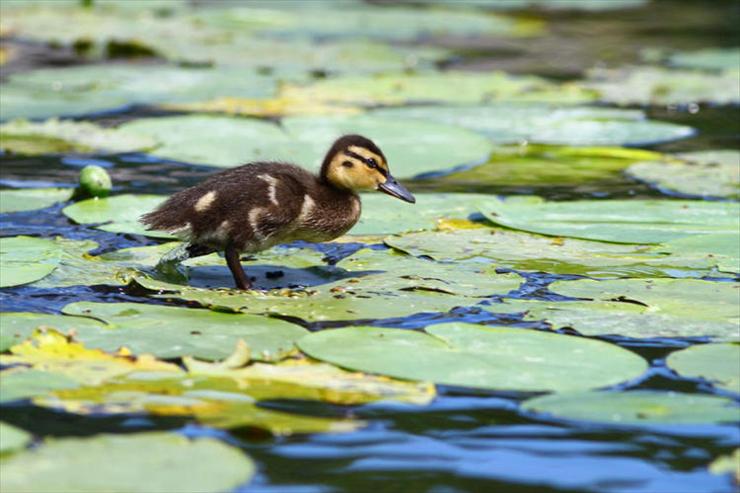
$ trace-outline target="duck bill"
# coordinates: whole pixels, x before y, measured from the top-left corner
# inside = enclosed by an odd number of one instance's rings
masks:
[[[389,195],[410,203],[415,203],[415,197],[406,188],[390,175],[388,175],[385,183],[378,185],[378,190],[383,192]]]

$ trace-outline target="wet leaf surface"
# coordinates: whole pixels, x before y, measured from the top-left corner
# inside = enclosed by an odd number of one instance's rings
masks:
[[[456,323],[430,326],[425,329],[426,333],[369,327],[355,327],[321,331],[310,335],[299,341],[299,347],[312,357],[347,368],[415,380],[427,380],[442,384],[502,390],[533,391],[564,391],[608,386],[639,376],[647,367],[643,359],[615,346],[598,341],[520,329],[484,327],[471,324]]]
[[[53,240],[22,236],[0,238],[0,287],[6,287],[27,284],[43,278],[50,274],[58,264],[61,253],[59,247]]]
[[[31,434],[21,429],[3,422],[0,422],[0,456],[14,452],[27,446],[32,440]]]
[[[6,213],[27,211],[46,208],[60,202],[65,202],[71,198],[73,191],[71,188],[41,188],[37,189],[30,189],[0,190],[0,213]]]
[[[667,365],[685,377],[702,378],[711,382],[714,386],[740,394],[740,376],[737,369],[740,358],[740,345],[736,343],[732,344],[710,344],[694,346],[670,354],[667,360]],[[735,334],[740,340],[740,329]]]
[[[89,438],[69,438],[49,440],[33,450],[17,454],[3,463],[3,472],[0,481],[3,490],[20,492],[65,490],[91,493],[110,490],[134,492],[209,491],[226,491],[248,481],[255,472],[255,466],[249,458],[236,448],[211,438],[200,438],[193,440],[171,433],[155,432],[123,435],[100,435]]]
[[[735,422],[739,417],[740,409],[736,403],[729,399],[708,395],[640,390],[625,392],[593,392],[554,394],[525,401],[523,405],[525,410],[565,419],[591,421],[625,425],[645,425],[661,423],[676,424]]]
[[[722,202],[634,200],[601,200],[558,202],[547,202],[537,197],[517,197],[506,200],[489,201],[480,205],[481,211],[489,220],[506,227],[555,236],[562,236],[618,243],[660,243],[699,234],[713,234],[735,232],[740,215],[737,204]]]

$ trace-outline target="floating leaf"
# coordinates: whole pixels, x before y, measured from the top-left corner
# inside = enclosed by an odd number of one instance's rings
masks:
[[[732,474],[736,482],[740,484],[740,448],[736,448],[732,454],[724,455],[717,458],[709,465],[709,471],[714,474]]]
[[[73,190],[69,188],[41,188],[37,189],[28,189],[0,190],[0,213],[6,213],[27,211],[46,208],[60,202],[65,202],[71,198]]]
[[[490,305],[485,308],[493,312],[525,312],[524,320],[531,321],[543,320],[550,324],[554,329],[571,328],[583,335],[592,336],[615,335],[634,338],[685,337],[710,337],[716,340],[740,340],[737,323],[730,321],[708,321],[701,318],[687,317],[682,314],[674,315],[651,306],[647,307],[627,301],[579,301],[557,302],[530,300],[508,300],[504,305]]]
[[[157,238],[172,239],[170,234],[159,231],[148,231],[138,220],[141,215],[156,208],[167,197],[155,195],[138,195],[125,194],[110,197],[87,199],[65,207],[62,211],[67,217],[80,224],[101,224],[96,228],[111,232],[143,235]]]
[[[729,150],[724,151],[708,151],[688,153],[679,156],[686,161],[654,161],[642,162],[634,164],[627,169],[627,174],[637,179],[648,183],[661,190],[681,194],[686,196],[740,198],[740,152]]]
[[[193,440],[171,433],[157,432],[120,435],[100,434],[90,438],[65,438],[46,441],[42,446],[16,455],[3,462],[3,473],[0,477],[0,488],[4,491],[24,492],[39,491],[68,491],[96,493],[103,491],[143,492],[147,493],[181,491],[229,491],[249,481],[255,471],[254,463],[238,449],[211,438],[200,438]]]
[[[736,231],[740,213],[736,204],[719,202],[639,200],[590,200],[563,202],[546,202],[536,197],[517,197],[506,200],[489,201],[481,205],[481,212],[493,222],[511,228],[555,236],[562,236],[618,243],[659,243],[698,234],[727,233]]]
[[[342,279],[301,290],[273,290],[268,292],[201,289],[144,278],[137,278],[135,282],[148,289],[163,292],[162,297],[184,299],[213,309],[295,317],[308,321],[347,320],[399,317],[425,312],[447,311],[455,307],[476,304],[487,296],[507,293],[519,286],[520,278],[514,274],[497,274],[493,266],[442,264],[406,256],[393,255],[383,251],[364,250],[339,262],[337,266],[346,272]],[[231,285],[231,276],[224,268],[222,285]],[[286,277],[284,282],[290,286],[292,280]]]
[[[471,324],[453,323],[428,326],[423,333],[414,331],[371,327],[357,327],[329,330],[313,333],[299,341],[299,347],[312,357],[348,368],[408,379],[431,381],[442,384],[503,390],[532,391],[562,391],[603,387],[639,376],[648,367],[642,358],[617,346],[594,340],[521,329],[485,327]]]
[[[426,231],[386,237],[384,241],[386,245],[414,256],[426,256],[444,262],[471,261],[475,262],[493,260],[498,268],[546,272],[556,274],[573,274],[601,278],[628,277],[673,277],[681,275],[694,275],[709,274],[717,263],[716,259],[703,255],[685,253],[677,248],[675,255],[668,255],[665,247],[651,247],[647,245],[614,244],[570,238],[548,237],[497,228],[479,227],[472,229],[454,229],[447,231]],[[698,237],[710,239],[713,235]]]
[[[24,236],[0,238],[0,288],[27,284],[43,278],[51,273],[56,267],[59,261],[60,252],[57,244],[53,240]]]
[[[625,105],[636,104],[646,105],[651,104],[684,104],[704,102],[718,104],[731,104],[740,102],[740,70],[727,70],[716,74],[685,70],[677,70],[643,66],[644,67],[626,67],[618,69],[596,69],[591,71],[588,82],[583,85],[599,92],[601,101]]]
[[[72,379],[61,374],[23,368],[13,368],[0,372],[0,403],[9,402],[17,400],[30,398],[39,395],[43,395],[55,390],[70,389],[79,386],[79,383]]]
[[[684,377],[702,378],[711,382],[714,386],[740,394],[740,375],[737,368],[740,363],[740,344],[716,344],[696,345],[670,354],[666,363]],[[740,331],[736,326],[735,335],[736,339],[740,339]]]
[[[139,120],[122,126],[125,131],[151,136],[163,144],[153,154],[163,158],[196,164],[229,167],[252,161],[284,160],[297,163],[316,170],[334,140],[344,134],[358,133],[370,136],[385,152],[395,177],[402,178],[461,165],[483,162],[493,147],[484,137],[454,126],[371,116],[295,117],[283,119],[281,128],[268,122],[220,116],[199,116],[195,115]]]
[[[549,286],[551,291],[567,296],[592,299],[600,301],[625,301],[638,303],[647,308],[644,322],[648,323],[653,316],[657,319],[671,318],[678,327],[683,327],[682,334],[687,337],[692,329],[696,331],[692,336],[699,337],[711,335],[734,339],[738,338],[738,323],[740,319],[740,307],[737,302],[740,291],[740,285],[734,283],[718,282],[690,279],[621,279],[615,280],[595,281],[591,280],[557,281]]]
[[[513,144],[523,142],[563,145],[592,146],[646,145],[688,137],[694,132],[690,127],[649,120],[642,111],[611,108],[531,103],[519,103],[502,102],[486,105],[450,106],[415,106],[375,110],[373,114],[403,118],[413,118],[460,126],[483,133],[497,144]]]
[[[2,119],[29,118],[43,118],[55,116],[73,116],[117,109],[136,104],[191,102],[226,96],[250,98],[270,97],[274,89],[274,78],[260,75],[255,70],[227,68],[209,69],[157,66],[114,65],[106,64],[35,70],[10,76],[0,92],[0,103],[3,109]],[[150,143],[136,135],[136,147],[149,147]],[[63,127],[67,133],[81,127]],[[124,135],[111,130],[118,139],[123,139]],[[55,17],[55,26],[59,26],[59,17]],[[50,139],[47,148],[56,142]],[[63,152],[67,147],[62,147],[56,152]],[[91,142],[83,139],[82,143]]]
[[[602,11],[635,8],[645,5],[649,0],[558,0],[554,1],[550,0],[415,0],[415,3],[425,3],[457,7],[461,6],[483,8],[497,10],[509,10],[538,9],[555,11],[559,10],[590,11],[598,12]]]
[[[737,70],[740,62],[740,48],[711,48],[688,52],[677,52],[672,54],[668,59],[669,63],[674,66],[710,70]]]
[[[721,234],[715,234],[694,236],[671,241],[667,243],[660,249],[675,256],[680,256],[688,259],[693,258],[704,259],[721,271],[736,273],[740,272],[740,237],[735,233],[725,233]]]
[[[471,168],[453,172],[436,179],[440,182],[457,186],[478,186],[515,187],[532,186],[549,187],[553,186],[566,187],[597,183],[605,185],[624,182],[622,171],[639,160],[650,159],[661,159],[662,155],[648,151],[632,149],[601,147],[558,147],[535,145],[497,148],[486,163]]]
[[[10,453],[27,446],[32,440],[31,434],[21,429],[3,422],[0,422],[0,455]]]
[[[226,97],[203,102],[191,103],[170,104],[162,105],[165,109],[177,111],[211,113],[220,113],[231,115],[262,117],[304,116],[357,114],[361,112],[359,108],[351,106],[342,106],[304,100],[292,100],[284,98],[262,99],[250,99]]]
[[[78,343],[72,342],[60,332],[50,329],[35,332],[31,339],[10,348],[11,355],[0,355],[0,364],[6,365],[15,364],[27,365],[39,371],[63,375],[79,383],[95,385],[115,376],[142,370],[169,372],[178,372],[180,367],[159,361],[146,354],[134,359],[129,350],[123,349],[114,355],[95,349],[89,349]]]
[[[708,395],[704,395],[644,390],[624,392],[584,392],[557,394],[534,398],[524,402],[523,407],[527,411],[548,414],[558,418],[573,420],[582,420],[617,424],[634,425],[664,423],[677,424],[736,422],[740,417],[740,408],[732,400]]]
[[[58,315],[57,314],[24,312],[3,312],[3,322],[0,326],[0,337],[8,338],[12,343],[7,347],[19,344],[30,338],[37,328],[50,327],[66,335],[74,335],[76,339],[81,333],[96,331],[105,331],[106,327],[103,322],[89,318]]]
[[[243,339],[250,348],[254,359],[271,361],[281,359],[294,350],[294,341],[306,334],[306,330],[296,325],[277,319],[244,314],[224,313],[186,308],[136,303],[103,303],[80,302],[67,305],[62,309],[65,314],[91,317],[106,322],[109,326],[108,330],[91,329],[78,329],[76,338],[88,346],[113,351],[124,346],[137,354],[150,353],[162,358],[173,358],[189,356],[212,360],[226,357],[231,353],[237,341]]]
[[[340,103],[350,103],[370,106],[379,104],[396,105],[408,103],[426,103],[433,102],[456,103],[476,103],[496,101],[549,102],[568,103],[585,102],[595,99],[594,94],[575,85],[565,84],[558,85],[534,76],[515,76],[500,72],[477,73],[469,72],[444,72],[440,73],[410,74],[387,74],[370,77],[355,75],[339,77],[317,81],[307,86],[288,85],[280,91],[281,96],[294,99]]]
[[[141,151],[155,146],[155,141],[145,136],[139,136],[114,129],[103,128],[93,123],[51,119],[40,123],[17,120],[0,125],[0,150],[17,154],[27,155],[97,153],[119,153]]]
[[[160,373],[140,372],[128,376],[111,380],[102,385],[57,392],[52,395],[34,398],[35,405],[83,415],[96,414],[148,414],[160,416],[194,417],[198,422],[212,427],[232,429],[245,428],[259,428],[276,435],[287,435],[297,433],[339,432],[352,431],[365,424],[357,421],[305,416],[259,408],[250,394],[249,383],[227,378],[192,375],[169,376]],[[263,382],[256,382],[259,391],[268,385]],[[279,389],[271,394],[280,394]]]

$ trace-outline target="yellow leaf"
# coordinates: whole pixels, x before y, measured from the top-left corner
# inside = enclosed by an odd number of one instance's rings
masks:
[[[280,98],[268,99],[249,99],[226,97],[208,101],[195,103],[166,104],[161,107],[166,109],[180,111],[212,113],[220,113],[233,115],[271,117],[309,115],[337,115],[356,114],[362,112],[360,108],[352,106],[340,106],[303,99]]]

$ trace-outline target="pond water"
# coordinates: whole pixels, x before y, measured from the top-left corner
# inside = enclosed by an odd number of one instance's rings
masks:
[[[224,430],[195,423],[187,417],[96,413],[76,414],[34,405],[28,399],[7,403],[2,406],[2,421],[32,432],[36,440],[170,429],[190,437],[214,437],[245,451],[257,464],[257,476],[234,491],[288,493],[363,491],[445,493],[463,491],[548,492],[575,491],[646,493],[733,492],[737,487],[730,476],[710,472],[706,465],[740,447],[740,430],[736,423],[618,425],[558,418],[525,410],[520,404],[536,394],[516,391],[477,390],[461,386],[437,385],[437,397],[428,405],[383,402],[349,406],[316,401],[283,399],[259,401],[264,409],[321,417],[363,420],[367,425],[349,433],[274,435],[252,427]],[[670,53],[740,45],[740,5],[734,1],[697,2],[660,0],[629,8],[602,11],[519,8],[508,15],[547,26],[547,32],[532,38],[448,35],[424,40],[425,45],[452,50],[443,68],[477,72],[496,70],[541,76],[556,83],[584,79],[586,70],[602,64],[611,67],[641,63],[641,49],[658,47]],[[50,154],[27,156],[9,153],[0,156],[0,187],[10,188],[75,187],[80,168],[91,163],[107,168],[113,180],[113,194],[169,194],[199,182],[215,169],[136,152],[117,154]],[[459,192],[510,196],[535,195],[554,201],[590,199],[644,199],[677,200],[687,195],[655,188],[621,173],[582,183],[495,183],[442,172],[429,178],[404,180],[413,192]],[[640,147],[667,154],[740,147],[740,107],[735,104],[700,103],[638,106],[652,119],[693,127],[693,136]],[[670,353],[710,340],[699,333],[694,337],[635,338],[617,335],[590,336],[636,353],[649,363],[649,369],[638,377],[608,389],[615,392],[645,389],[720,396],[740,402],[740,395],[713,387],[705,379],[680,376],[665,363]],[[0,289],[2,312],[59,313],[69,302],[129,302],[192,307],[198,304],[184,299],[155,297],[137,285],[72,285],[65,287],[38,287],[31,284]],[[0,214],[0,230],[3,237],[22,235],[95,241],[95,256],[125,248],[158,245],[160,241],[139,235],[104,232],[88,224],[76,224],[62,213],[65,203],[38,210]],[[551,328],[545,321],[525,320],[521,313],[496,313],[483,309],[504,299],[497,296],[444,312],[426,312],[400,317],[337,321],[288,319],[312,331],[359,325],[417,330],[449,321],[546,331]],[[37,68],[72,65],[85,61],[72,52],[18,36],[2,42],[18,54],[1,69],[4,80]],[[548,289],[553,282],[582,278],[577,274],[536,272],[504,266],[498,272],[519,272],[525,281],[505,299],[557,301],[571,299]],[[145,117],[177,113],[137,106],[79,117],[108,128]],[[347,243],[297,246],[316,249],[333,265],[369,244],[378,249],[388,249],[379,241],[364,242],[363,238]],[[733,283],[739,281],[734,273],[691,276]],[[394,46],[419,47],[408,40],[395,40]],[[389,2],[375,2],[378,9],[388,8]],[[561,334],[579,334],[564,327]]]

